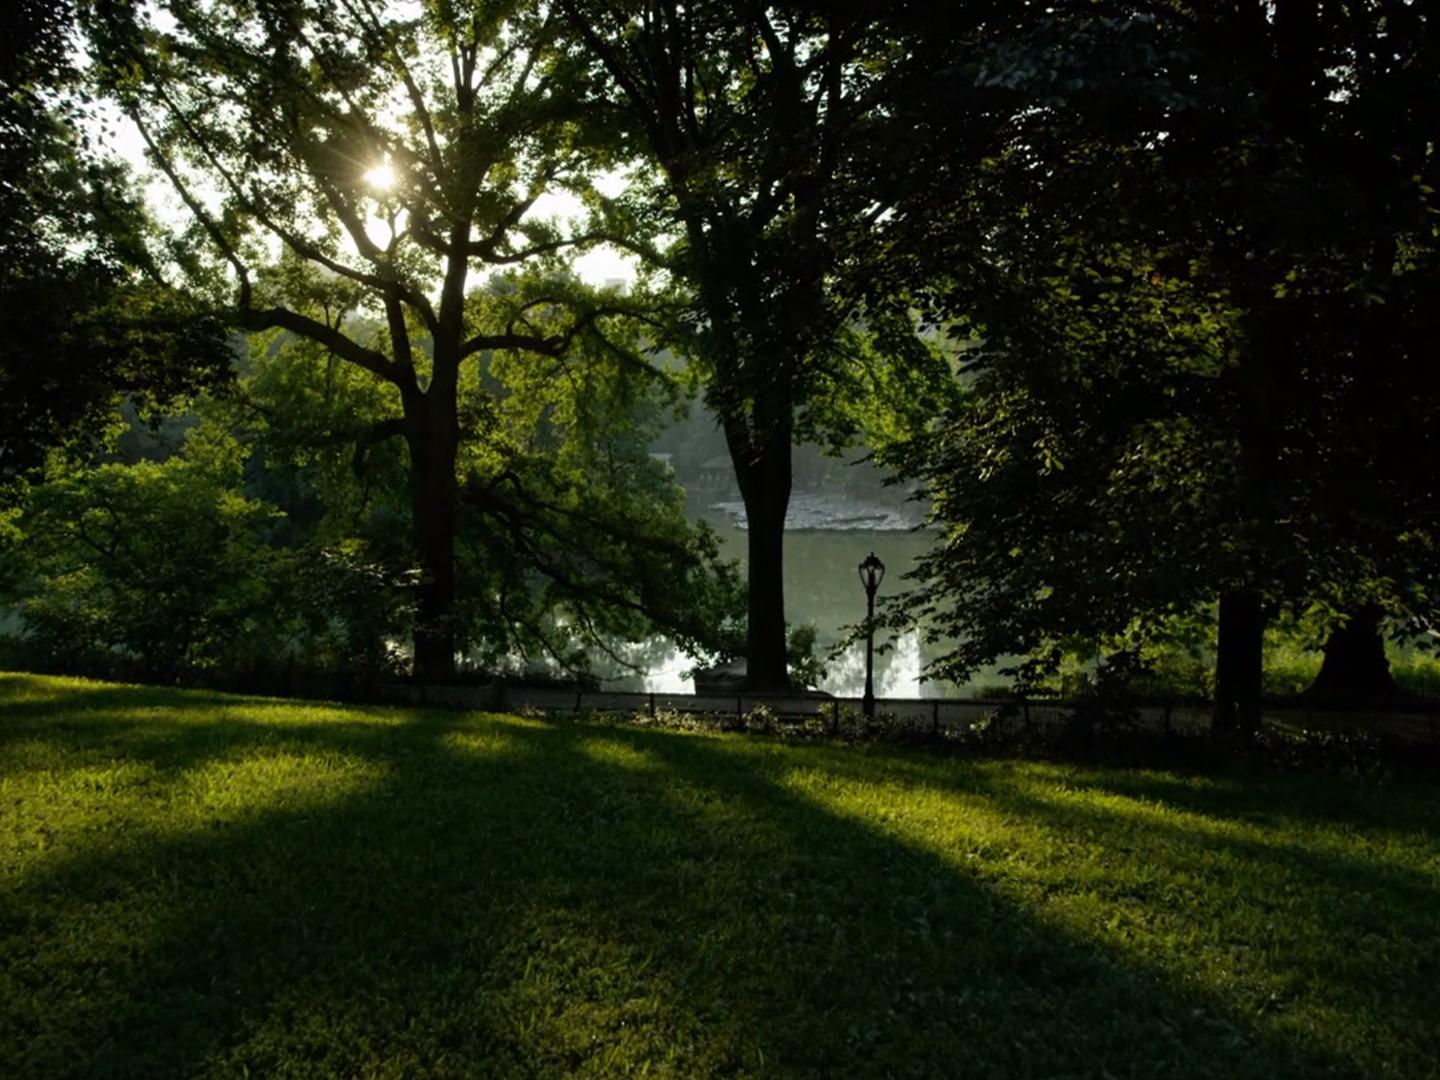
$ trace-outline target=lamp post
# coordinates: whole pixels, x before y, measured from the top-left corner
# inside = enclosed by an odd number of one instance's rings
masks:
[[[874,632],[873,621],[875,596],[885,572],[885,566],[873,551],[858,566],[859,575],[867,597],[866,646],[866,669],[864,693],[862,703],[862,711],[867,718],[874,718],[875,702],[873,687],[873,642]]]

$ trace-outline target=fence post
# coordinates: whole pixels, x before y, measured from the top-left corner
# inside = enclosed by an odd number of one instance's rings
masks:
[[[932,700],[932,737],[938,739],[940,728],[940,700],[937,698]]]
[[[652,691],[649,695],[648,707],[649,705],[649,715],[652,720],[655,718],[656,712],[656,706],[655,693]]]
[[[574,710],[577,714],[580,711],[583,691],[577,688]]]

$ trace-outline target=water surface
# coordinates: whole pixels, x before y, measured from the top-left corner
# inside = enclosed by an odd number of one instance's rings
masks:
[[[786,614],[790,625],[812,625],[817,629],[818,651],[824,656],[865,618],[866,599],[857,566],[873,551],[887,567],[876,599],[915,588],[902,578],[934,541],[934,533],[894,528],[892,521],[879,528],[790,529],[785,534],[784,575]],[[893,638],[883,634],[876,638],[875,693],[882,697],[949,697],[960,693],[951,683],[921,682],[923,664],[937,653],[937,647],[923,644],[914,631]],[[657,637],[630,654],[646,673],[606,681],[607,688],[693,693],[693,682],[684,676],[695,662],[668,642]],[[827,671],[818,688],[840,696],[860,696],[864,683],[864,645],[858,641],[824,664]],[[730,514],[702,502],[691,513],[711,525],[719,536],[725,557],[746,563],[746,534]]]

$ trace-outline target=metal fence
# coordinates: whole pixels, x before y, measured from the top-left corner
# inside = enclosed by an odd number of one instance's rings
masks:
[[[542,688],[506,686],[433,686],[397,685],[388,688],[385,697],[408,704],[480,709],[534,709],[549,713],[592,711],[628,715],[674,713],[743,719],[764,710],[781,723],[815,721],[834,727],[856,720],[862,713],[862,698],[764,693],[699,694],[602,691],[564,687]],[[1068,722],[1079,706],[1073,701],[1009,699],[876,698],[875,716],[886,724],[944,735],[993,726],[1006,730],[1044,730]],[[1131,710],[1137,723],[1163,730],[1199,730],[1209,726],[1209,708],[1188,703],[1183,705],[1147,705]]]
[[[675,713],[742,720],[765,710],[780,724],[817,722],[833,729],[860,722],[862,698],[819,695],[746,693],[698,694],[604,691],[570,687],[466,686],[427,686],[395,684],[385,688],[384,697],[400,703],[480,710],[537,710],[547,713],[599,712],[629,716]],[[1051,699],[878,698],[874,707],[879,723],[950,738],[982,728],[1009,733],[1053,730],[1072,721],[1082,709],[1093,708],[1093,703]],[[1265,723],[1290,728],[1326,728],[1383,733],[1409,741],[1440,742],[1440,716],[1433,712],[1368,710],[1355,712],[1287,706],[1265,709]],[[1211,710],[1208,703],[1192,700],[1136,703],[1121,709],[1124,718],[1141,729],[1189,734],[1211,729]]]

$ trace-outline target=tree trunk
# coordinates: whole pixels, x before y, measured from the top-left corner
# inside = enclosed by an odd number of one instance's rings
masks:
[[[1261,597],[1254,590],[1234,590],[1222,594],[1220,601],[1213,725],[1215,732],[1246,736],[1259,730],[1263,671],[1263,635],[1265,622]]]
[[[784,417],[774,417],[766,438],[757,439],[741,420],[727,419],[724,427],[747,515],[748,593],[746,648],[747,671],[746,684],[750,690],[782,690],[789,689],[783,575],[784,524],[793,484],[788,407]]]
[[[414,678],[427,683],[452,681],[455,675],[456,629],[454,619],[456,588],[454,547],[457,525],[456,457],[458,444],[458,430],[454,408],[436,401],[437,394],[406,394],[407,439],[410,447],[412,508],[416,547],[422,578],[417,589],[417,608],[414,635]]]
[[[747,499],[748,537],[747,686],[754,690],[780,690],[789,688],[783,579],[783,534],[788,498],[778,500],[773,493]]]
[[[1341,703],[1362,703],[1393,698],[1397,691],[1386,654],[1380,628],[1384,610],[1372,603],[1352,612],[1345,623],[1332,629],[1324,648],[1324,660],[1315,680],[1305,693],[1306,697]]]

